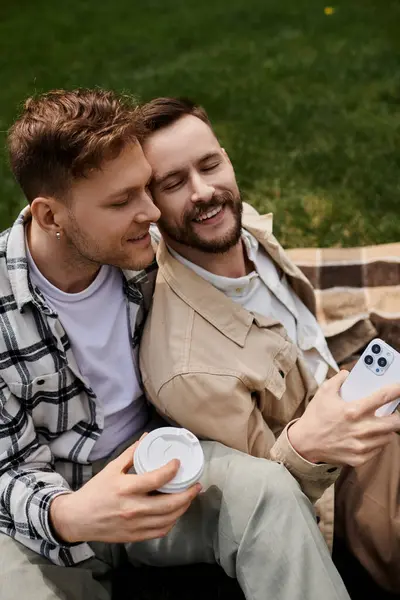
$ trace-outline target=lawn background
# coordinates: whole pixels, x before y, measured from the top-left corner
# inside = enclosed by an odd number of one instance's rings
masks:
[[[262,211],[275,212],[275,229],[285,246],[314,245],[352,245],[400,240],[400,176],[400,4],[399,0],[338,0],[333,15],[325,15],[325,2],[318,0],[112,0],[65,0],[61,2],[17,0],[3,4],[0,15],[0,229],[8,227],[24,202],[6,164],[5,133],[26,96],[56,87],[98,86],[131,92],[144,101],[158,95],[188,95],[205,105],[235,166],[244,197]]]

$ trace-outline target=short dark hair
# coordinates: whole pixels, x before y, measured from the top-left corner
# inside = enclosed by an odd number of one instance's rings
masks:
[[[140,117],[142,126],[141,130],[142,140],[152,133],[168,126],[174,123],[184,116],[189,115],[197,117],[211,127],[211,123],[205,110],[201,106],[186,98],[160,97],[140,106]]]
[[[28,201],[32,202],[39,195],[59,197],[67,196],[68,190],[72,181],[86,176],[91,169],[100,169],[105,160],[116,158],[125,146],[138,141],[137,102],[131,97],[99,89],[78,89],[72,91],[54,90],[37,97],[31,97],[26,101],[21,115],[9,130],[8,137],[8,146],[11,168]]]

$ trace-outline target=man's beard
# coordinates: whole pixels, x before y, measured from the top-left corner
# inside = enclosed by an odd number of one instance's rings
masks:
[[[180,227],[169,224],[161,217],[158,222],[160,230],[164,233],[171,239],[180,244],[208,253],[223,254],[233,247],[239,242],[241,236],[242,220],[242,202],[239,194],[235,197],[232,193],[227,191],[220,194],[215,194],[210,201],[197,206],[185,212],[182,218],[182,223]],[[204,239],[195,231],[194,227],[193,220],[206,213],[222,206],[223,209],[231,211],[234,218],[234,224],[230,230],[221,237],[210,239]]]

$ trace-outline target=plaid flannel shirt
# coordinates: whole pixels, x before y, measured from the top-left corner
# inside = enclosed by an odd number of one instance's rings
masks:
[[[88,382],[80,373],[72,352],[68,338],[56,314],[46,303],[39,290],[31,285],[28,271],[25,243],[25,224],[31,218],[29,208],[23,210],[12,227],[0,235],[0,528],[0,532],[7,534],[57,564],[67,566],[94,556],[89,544],[61,544],[55,536],[49,521],[50,502],[58,495],[77,489],[92,477],[92,469],[88,457],[103,428],[104,418],[102,408]],[[132,347],[136,352],[146,312],[153,292],[156,262],[142,272],[123,271],[127,308],[131,330]]]

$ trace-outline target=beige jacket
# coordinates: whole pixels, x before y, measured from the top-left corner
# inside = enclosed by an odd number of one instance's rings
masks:
[[[161,240],[157,254],[159,269],[152,308],[145,326],[141,344],[140,359],[143,382],[150,400],[167,419],[189,429],[201,438],[215,440],[250,454],[282,462],[297,480],[305,493],[316,506],[321,528],[330,547],[333,539],[333,484],[340,471],[335,465],[309,463],[297,454],[288,440],[287,425],[300,416],[317,389],[316,383],[299,354],[297,347],[290,341],[280,323],[260,315],[254,315],[227,297],[205,280],[173,258]],[[289,258],[272,234],[272,215],[261,216],[245,204],[243,226],[254,235],[278,266],[287,276],[289,283],[308,308],[315,314],[315,298],[311,284]]]

